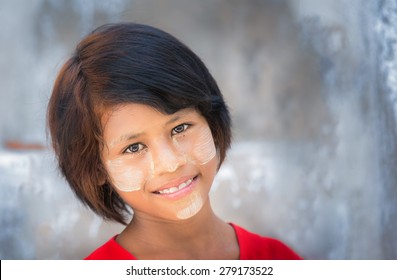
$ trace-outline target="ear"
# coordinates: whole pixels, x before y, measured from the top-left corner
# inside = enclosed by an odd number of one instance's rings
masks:
[[[102,186],[106,184],[107,183],[107,179],[106,181],[105,177],[101,177],[103,176],[99,177],[98,177],[97,181],[97,185],[100,186]]]

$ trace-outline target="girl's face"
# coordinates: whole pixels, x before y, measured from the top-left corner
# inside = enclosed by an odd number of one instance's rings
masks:
[[[101,156],[108,174],[108,179],[125,202],[133,208],[135,215],[143,215],[171,220],[187,219],[199,212],[208,199],[208,194],[219,164],[219,160],[210,129],[204,117],[194,109],[184,109],[170,115],[164,114],[149,106],[140,104],[130,103],[106,112],[102,119],[105,146]]]

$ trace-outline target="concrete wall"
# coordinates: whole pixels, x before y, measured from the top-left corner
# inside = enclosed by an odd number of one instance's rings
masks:
[[[234,122],[234,145],[213,186],[212,199],[215,211],[226,220],[235,222],[256,232],[282,239],[304,257],[310,259],[397,259],[396,101],[397,97],[397,7],[396,1],[332,0],[316,1],[312,0],[270,1],[205,0],[199,1],[165,0],[62,1],[58,0],[25,1],[19,0],[2,0],[0,4],[0,80],[0,183],[0,259],[80,259],[121,229],[120,225],[105,223],[80,205],[58,173],[50,149],[32,150],[41,146],[48,147],[45,131],[45,110],[56,73],[77,42],[94,27],[106,22],[133,21],[154,25],[169,31],[190,46],[205,62],[215,77],[231,108]],[[18,148],[17,141],[26,145]]]

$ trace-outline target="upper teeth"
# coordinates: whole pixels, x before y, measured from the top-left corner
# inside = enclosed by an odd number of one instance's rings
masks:
[[[192,181],[194,179],[190,179],[187,181],[182,183],[178,186],[169,188],[167,189],[165,189],[158,191],[158,193],[163,194],[170,194],[178,191],[184,188],[189,185]]]

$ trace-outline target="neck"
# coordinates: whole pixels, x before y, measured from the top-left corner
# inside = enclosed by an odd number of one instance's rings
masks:
[[[215,255],[222,251],[227,253],[227,248],[222,247],[230,247],[230,244],[236,244],[234,230],[215,215],[208,200],[198,214],[186,220],[172,221],[160,220],[137,213],[124,231],[119,235],[118,242],[125,248],[131,252],[138,258],[143,258],[153,259],[157,258],[164,259],[168,258],[175,259],[195,259],[208,258],[209,251],[213,250]]]

